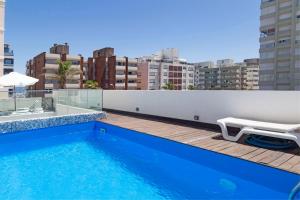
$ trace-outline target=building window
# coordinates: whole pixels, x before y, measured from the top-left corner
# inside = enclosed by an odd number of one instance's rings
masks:
[[[158,69],[160,67],[157,65],[150,64],[150,69]]]
[[[11,72],[13,72],[13,69],[4,69],[4,75],[9,74]]]
[[[4,60],[4,64],[7,65],[13,65],[14,64],[14,60],[13,59],[5,58]]]

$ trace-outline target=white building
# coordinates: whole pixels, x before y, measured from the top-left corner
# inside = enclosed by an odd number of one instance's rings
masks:
[[[300,0],[262,0],[261,3],[260,30],[261,34],[260,39],[260,89],[267,90],[300,90]]]
[[[215,67],[214,63],[210,61],[209,62],[195,63],[195,85],[196,89],[205,90],[255,90],[259,89],[258,83],[259,81],[259,59],[247,59],[240,63],[236,63],[231,59],[227,59],[223,60],[217,60],[217,66]]]
[[[4,18],[5,16],[5,0],[0,0],[0,76],[4,75],[3,74],[4,64],[4,38],[5,22]]]
[[[115,89],[118,90],[136,90],[137,88],[137,76],[138,64],[137,59],[125,57],[116,57],[116,78]]]
[[[213,68],[215,67],[215,63],[212,61],[205,61],[207,62],[203,62],[195,63],[194,65],[195,69],[193,70],[195,71],[194,76],[194,84],[196,87],[200,85],[204,85],[204,84],[203,80],[200,79],[204,76],[204,72],[203,69]],[[204,89],[203,87],[202,89]]]
[[[4,44],[4,68],[3,73],[4,75],[14,71],[14,53],[9,44]]]
[[[139,59],[138,70],[138,89],[145,90],[159,90],[168,84],[172,85],[174,88],[174,90],[187,90],[190,86],[194,87],[194,66],[183,59],[179,59],[178,49],[166,49],[161,51],[158,55],[149,56],[147,57],[143,57]]]
[[[223,59],[221,60],[217,60],[217,66],[220,67],[224,67],[233,66],[234,64],[234,60],[232,59]]]

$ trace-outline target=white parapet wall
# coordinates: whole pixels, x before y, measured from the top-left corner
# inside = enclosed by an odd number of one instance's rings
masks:
[[[216,124],[217,119],[228,117],[237,117],[241,118],[265,121],[281,123],[300,123],[300,92],[296,91],[139,91],[105,90],[103,93],[103,108],[108,109],[151,115],[179,119],[202,122],[205,123]],[[194,116],[199,116],[199,120],[194,120]]]

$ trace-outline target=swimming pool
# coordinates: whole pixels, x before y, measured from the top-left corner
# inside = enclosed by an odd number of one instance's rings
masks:
[[[69,125],[0,135],[0,199],[59,199],[63,198],[80,199],[198,199],[252,199],[256,198],[265,199],[287,199],[291,191],[300,180],[298,175],[260,165],[178,143],[98,122],[90,122],[74,125]]]

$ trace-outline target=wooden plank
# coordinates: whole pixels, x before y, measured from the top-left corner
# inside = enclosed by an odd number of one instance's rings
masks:
[[[214,147],[210,147],[207,149],[217,152],[219,152],[223,150],[227,149],[236,145],[236,143],[232,142],[227,142],[224,144],[222,143],[218,145],[212,146]]]
[[[188,139],[183,141],[183,143],[190,144],[194,142],[196,142],[207,139],[212,138],[215,136],[219,135],[220,134],[216,134],[214,135],[200,136],[199,137],[191,138]]]
[[[189,139],[196,138],[201,136],[201,134],[197,133],[193,132],[195,133],[187,133],[180,135],[179,135],[172,137],[168,136],[168,138],[174,140],[179,141],[183,141],[187,139]]]
[[[236,144],[236,145],[230,148],[228,148],[224,150],[219,151],[219,152],[233,156],[237,157],[241,157],[242,156],[250,153],[256,150],[258,148],[250,146],[249,146],[238,144]]]
[[[288,170],[295,166],[296,165],[300,163],[300,157],[298,156],[294,156],[279,166],[280,169]]]
[[[240,157],[243,159],[249,160],[250,159],[265,152],[266,151],[268,150],[266,149],[259,148],[254,151],[249,153],[242,156]]]
[[[272,162],[269,163],[270,166],[277,167],[281,165],[286,162],[294,156],[295,155],[291,154],[286,153],[282,155],[277,159]]]
[[[272,152],[269,156],[264,158],[260,160],[259,161],[259,162],[264,164],[268,164],[278,159],[284,154],[283,152],[273,151]]]
[[[268,158],[269,157],[274,158],[272,157],[276,157],[277,153],[277,152],[270,150],[269,150],[265,151],[265,152],[254,157],[248,160],[252,160],[251,161],[260,163],[261,161]],[[263,161],[262,163],[264,163]]]
[[[300,171],[300,163],[299,163],[295,165],[289,170],[295,173],[298,173],[299,175]]]
[[[221,143],[225,142],[221,140],[206,140],[202,142],[198,142],[193,145],[196,146],[203,148],[207,148],[211,146],[213,146],[220,143]]]

